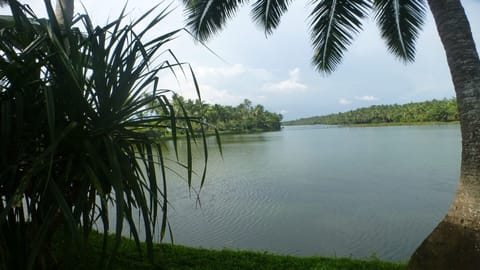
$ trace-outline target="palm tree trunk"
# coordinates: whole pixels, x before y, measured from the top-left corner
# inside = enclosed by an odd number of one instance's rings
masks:
[[[418,248],[412,256],[409,263],[409,269],[429,270],[456,269],[466,270],[473,269],[480,269],[480,61],[471,32],[469,24],[460,0],[427,0],[434,17],[439,35],[444,47],[457,98],[462,137],[462,156],[460,178],[456,193],[452,204],[447,214],[440,223]]]
[[[74,9],[74,0],[57,0],[55,12],[56,18],[59,24],[63,27],[68,28],[72,22],[73,15]]]

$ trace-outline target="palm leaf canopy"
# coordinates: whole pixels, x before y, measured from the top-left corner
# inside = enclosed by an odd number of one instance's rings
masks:
[[[288,4],[293,0],[257,0],[252,6],[252,19],[265,29],[265,34],[271,34],[275,28],[279,25],[281,16],[285,13],[288,8]]]
[[[310,15],[311,25],[311,35],[314,51],[313,62],[317,69],[327,73],[332,72],[341,61],[342,56],[348,45],[350,45],[354,37],[362,28],[362,21],[366,16],[371,6],[368,1],[356,0],[325,0],[316,2]]]
[[[400,58],[406,61],[413,61],[415,54],[415,42],[422,28],[426,10],[425,3],[423,0],[374,0],[375,18],[380,29],[382,38],[386,41],[389,51]]]
[[[341,62],[344,53],[352,43],[357,34],[361,31],[364,22],[372,13],[380,29],[382,37],[385,41],[388,49],[394,55],[407,62],[414,60],[415,50],[415,43],[422,27],[426,11],[425,0],[309,0],[308,5],[311,9],[309,17],[311,41],[314,52],[312,61],[317,70],[327,74],[333,72]],[[184,0],[187,26],[191,29],[197,39],[206,40],[221,30],[229,19],[234,15],[240,5],[248,3],[248,0]],[[263,27],[266,34],[270,34],[278,27],[281,17],[287,10],[292,0],[255,0],[252,5],[252,20]]]
[[[187,26],[192,29],[194,35],[201,40],[206,40],[221,29],[229,18],[230,18],[234,15],[238,8],[246,0],[183,0],[186,7],[185,12],[187,19]]]

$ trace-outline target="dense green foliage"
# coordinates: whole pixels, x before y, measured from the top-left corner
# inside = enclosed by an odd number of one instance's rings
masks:
[[[213,105],[203,102],[200,99],[194,100],[189,99],[185,100],[182,96],[173,95],[173,103],[174,109],[177,115],[184,117],[187,111],[189,119],[194,119],[200,123],[204,123],[204,129],[207,130],[217,129],[221,132],[236,133],[241,133],[261,131],[276,131],[281,129],[281,125],[282,115],[266,111],[262,105],[253,105],[251,101],[247,99],[242,103],[237,106],[226,106],[217,104]],[[200,130],[199,125],[194,123],[193,130]],[[156,109],[153,114],[162,113],[160,110]]]
[[[436,100],[400,105],[396,104],[392,105],[376,105],[365,108],[362,108],[346,112],[300,119],[292,121],[287,121],[282,124],[286,125],[310,125],[314,124],[337,125],[365,124],[388,123],[407,123],[430,122],[445,122],[458,121],[458,115],[456,99],[452,98],[450,99]]]
[[[180,128],[187,136],[191,133],[189,117],[176,115],[171,108],[169,98],[171,91],[163,89],[158,83],[158,77],[170,74],[182,64],[166,64],[158,61],[167,44],[181,29],[160,35],[157,31],[153,40],[145,37],[154,27],[163,21],[169,10],[152,9],[137,20],[127,23],[123,22],[124,14],[104,27],[95,27],[88,16],[79,16],[68,30],[57,23],[50,1],[45,1],[49,19],[38,19],[30,9],[13,0],[9,0],[12,16],[2,16],[0,23],[0,269],[58,269],[52,249],[52,235],[62,235],[65,269],[74,266],[76,259],[86,256],[89,235],[93,228],[105,234],[101,242],[102,250],[107,248],[114,252],[120,243],[122,232],[130,232],[138,246],[145,240],[148,258],[153,260],[153,234],[164,235],[168,230],[167,212],[166,167],[173,161],[164,159],[162,153],[167,150],[164,144],[158,143],[158,137],[142,131],[146,128],[168,129],[174,131]],[[136,116],[143,111],[154,109],[150,107],[154,99],[161,101],[154,105],[161,113],[140,119]],[[192,169],[191,144],[188,140],[188,164],[183,164],[191,184]],[[106,266],[109,262],[109,256],[97,256]],[[115,239],[105,236],[115,231]],[[141,28],[137,25],[144,20],[146,26]],[[139,229],[146,239],[139,239]],[[175,150],[177,144],[174,137],[173,143]]]
[[[162,245],[154,245],[154,253],[159,254],[153,266],[139,255],[134,242],[124,239],[113,261],[113,265],[114,269],[125,270],[135,269],[136,270],[153,269],[192,270],[226,270],[230,269],[241,270],[297,270],[399,270],[407,269],[404,264],[379,261],[375,257],[363,260],[359,260],[344,258],[304,257],[283,256],[265,253],[246,251],[220,250],[222,251],[191,248],[182,246]],[[95,263],[101,255],[101,243],[100,238],[93,238],[90,246],[88,250],[88,259],[81,262],[70,270],[81,270],[85,269],[92,270],[97,269]],[[61,251],[58,256],[61,258]]]

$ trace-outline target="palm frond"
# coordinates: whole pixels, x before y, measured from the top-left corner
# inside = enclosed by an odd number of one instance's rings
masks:
[[[415,54],[415,43],[422,28],[425,16],[426,8],[424,0],[375,0],[374,5],[375,17],[377,24],[380,29],[382,38],[386,41],[389,51],[404,61],[413,61]]]
[[[322,1],[312,1],[313,9],[310,15],[311,26],[310,31],[314,50],[313,63],[317,70],[324,73],[332,73],[340,63],[344,52],[352,42],[354,37],[362,28],[362,21],[367,15],[371,8],[370,1],[360,0],[326,0]]]
[[[185,12],[187,23],[187,27],[190,28],[195,37],[202,41],[207,39],[222,29],[228,19],[234,15],[240,5],[247,1],[245,0],[183,0],[185,7]]]
[[[289,3],[293,0],[257,0],[252,6],[252,17],[254,21],[264,28],[266,35],[271,34],[275,28],[279,25],[281,16],[287,11]]]

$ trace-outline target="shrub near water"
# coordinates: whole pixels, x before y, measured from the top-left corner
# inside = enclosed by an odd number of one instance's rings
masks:
[[[50,1],[45,1],[49,20],[38,18],[27,8],[14,1],[8,1],[13,16],[0,18],[0,226],[0,269],[53,269],[60,259],[66,268],[72,267],[86,255],[89,234],[94,226],[105,234],[109,232],[111,214],[115,217],[115,238],[102,238],[100,251],[106,251],[107,243],[113,254],[120,243],[122,232],[127,225],[138,246],[140,241],[134,219],[141,218],[142,230],[146,236],[146,255],[153,260],[152,234],[157,233],[164,234],[167,229],[167,197],[165,171],[166,162],[161,154],[166,150],[159,137],[143,132],[147,128],[168,129],[172,131],[174,146],[176,146],[176,131],[180,129],[187,135],[187,144],[191,145],[191,122],[197,120],[176,115],[169,100],[170,92],[159,85],[157,76],[164,72],[170,72],[183,67],[177,60],[159,61],[158,56],[173,55],[166,45],[181,29],[158,36],[148,41],[144,36],[165,18],[169,11],[152,9],[139,19],[128,24],[122,22],[123,12],[118,19],[103,27],[94,27],[87,15],[75,19],[72,29],[65,30],[57,22]],[[61,235],[64,253],[61,258],[52,252],[52,235]],[[158,100],[155,106],[161,108],[162,114],[138,118],[142,111],[149,111],[153,100]],[[191,178],[192,166],[190,157],[184,167]],[[96,257],[108,265],[108,256]],[[144,22],[147,26],[140,29],[136,26]],[[157,14],[147,21],[147,15]]]

